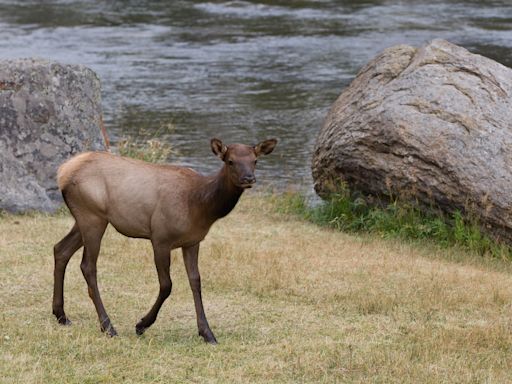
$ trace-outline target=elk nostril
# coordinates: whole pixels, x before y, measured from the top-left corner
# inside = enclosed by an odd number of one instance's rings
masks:
[[[255,183],[256,180],[254,176],[245,176],[242,178],[242,182],[245,184],[251,184]]]

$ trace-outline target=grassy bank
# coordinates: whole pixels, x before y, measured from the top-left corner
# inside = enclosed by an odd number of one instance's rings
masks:
[[[467,213],[463,215],[460,211],[456,211],[449,215],[434,207],[420,209],[419,204],[395,197],[391,202],[382,202],[376,201],[369,203],[365,198],[352,193],[347,188],[342,188],[340,192],[332,194],[329,199],[319,204],[310,204],[303,194],[295,192],[273,195],[274,204],[281,213],[292,214],[318,225],[331,228],[350,233],[374,234],[384,238],[393,238],[423,242],[432,242],[442,247],[457,247],[461,250],[479,254],[483,256],[490,256],[505,260],[512,260],[512,249],[507,243],[499,241],[491,237],[482,230],[482,226],[476,218]]]
[[[453,247],[445,248],[365,235],[351,235],[318,226],[292,215],[276,212],[276,207],[268,198],[245,196],[232,214],[215,225],[201,247],[200,256],[206,312],[220,345],[205,345],[197,335],[192,297],[179,251],[172,252],[173,293],[163,307],[157,322],[141,337],[135,336],[134,325],[149,308],[159,290],[149,242],[122,237],[110,228],[105,237],[98,265],[100,289],[106,306],[120,336],[111,340],[100,333],[95,312],[79,269],[80,256],[76,255],[70,262],[66,279],[66,309],[74,325],[66,328],[57,325],[51,314],[52,275],[53,267],[51,248],[68,230],[72,222],[68,215],[0,216],[0,297],[2,302],[0,341],[0,383],[76,383],[251,382],[446,383],[511,383],[512,351],[512,269],[509,263]]]

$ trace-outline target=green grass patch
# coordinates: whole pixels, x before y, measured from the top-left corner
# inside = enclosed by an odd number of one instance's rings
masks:
[[[429,209],[422,208],[419,204],[397,198],[390,202],[374,201],[370,202],[362,196],[351,192],[344,187],[319,204],[310,204],[303,194],[296,192],[289,192],[275,196],[274,201],[279,212],[297,215],[318,225],[330,227],[340,231],[352,233],[367,233],[376,234],[386,238],[396,238],[420,241],[433,241],[443,247],[457,246],[471,252],[503,259],[512,260],[512,248],[506,244],[495,240],[481,230],[482,226],[476,218],[469,216],[464,216],[459,210],[448,215],[432,205]]]

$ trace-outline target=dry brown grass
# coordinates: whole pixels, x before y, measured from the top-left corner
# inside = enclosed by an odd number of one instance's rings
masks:
[[[435,247],[380,240],[374,237],[351,236],[323,229],[290,217],[274,214],[266,198],[244,198],[233,214],[216,224],[202,246],[200,263],[206,312],[220,345],[213,347],[206,344],[197,336],[192,298],[179,251],[172,254],[173,293],[164,306],[156,323],[143,337],[136,337],[134,324],[149,308],[157,294],[157,279],[148,242],[124,238],[111,229],[106,235],[99,263],[99,281],[103,299],[120,336],[111,340],[100,333],[95,312],[79,269],[80,256],[76,255],[70,262],[66,279],[66,311],[74,322],[72,327],[59,327],[51,314],[52,275],[53,265],[51,248],[68,230],[72,222],[66,215],[0,216],[0,298],[2,303],[0,341],[0,383],[76,383],[245,382],[436,383],[512,383],[512,269],[508,263],[480,259],[456,250],[442,250]]]

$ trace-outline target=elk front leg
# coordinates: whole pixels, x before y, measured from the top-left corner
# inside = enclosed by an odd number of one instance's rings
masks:
[[[201,284],[198,266],[198,261],[199,243],[198,243],[190,247],[182,247],[184,261],[190,285],[193,295],[195,306],[199,335],[203,337],[205,341],[211,344],[217,344],[217,341],[210,328],[204,312],[201,293]]]
[[[154,258],[158,276],[160,287],[158,296],[153,306],[147,314],[136,325],[136,334],[141,335],[155,322],[160,309],[165,300],[170,296],[172,289],[172,282],[170,276],[170,246],[153,242]]]

